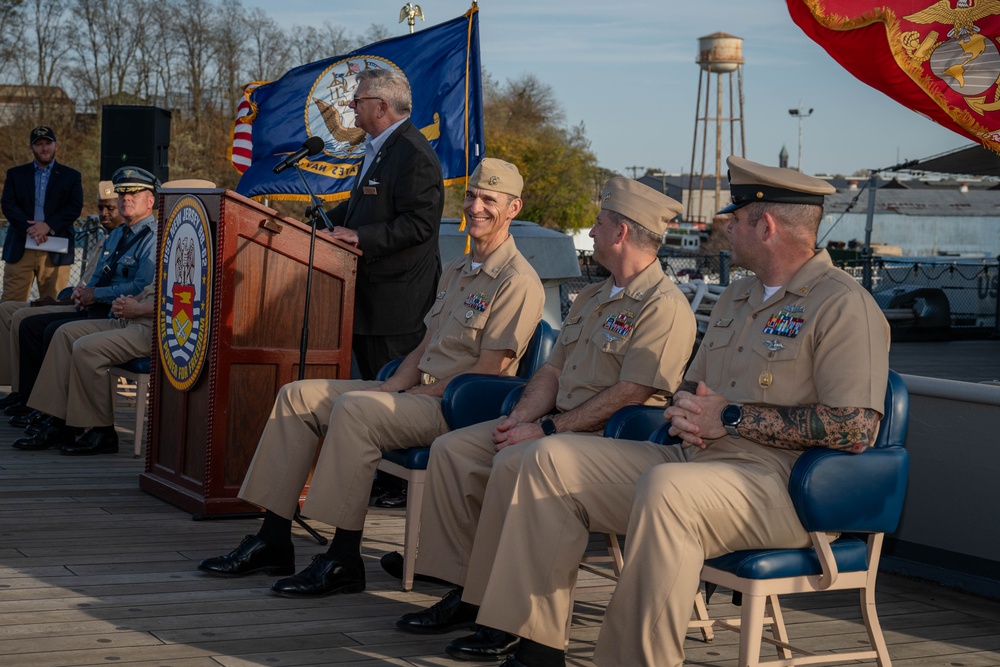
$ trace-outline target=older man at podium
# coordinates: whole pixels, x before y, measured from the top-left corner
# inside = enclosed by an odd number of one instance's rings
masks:
[[[441,166],[429,142],[410,121],[411,91],[406,77],[394,69],[365,69],[356,76],[359,83],[349,107],[355,112],[355,125],[366,132],[365,156],[349,198],[329,212],[334,238],[358,247],[364,254],[359,258],[355,299],[353,351],[362,379],[373,379],[384,364],[409,353],[420,343],[425,333],[424,315],[434,303],[434,287],[440,276],[439,227],[445,198]]]
[[[486,157],[471,176],[463,205],[474,244],[471,254],[455,259],[443,271],[434,302],[424,318],[427,331],[419,345],[402,362],[395,374],[385,382],[360,380],[307,380],[291,383],[281,388],[238,497],[266,509],[260,532],[246,537],[232,553],[202,561],[198,569],[211,575],[233,577],[262,572],[273,575],[291,575],[296,569],[290,526],[314,461],[315,466],[303,514],[337,527],[328,553],[317,555],[303,572],[274,583],[272,592],[289,597],[311,597],[364,591],[365,575],[360,549],[371,484],[382,451],[425,445],[448,430],[439,401],[450,379],[465,372],[513,375],[543,312],[544,293],[538,276],[516,248],[508,227],[521,208],[522,179],[515,165]]]

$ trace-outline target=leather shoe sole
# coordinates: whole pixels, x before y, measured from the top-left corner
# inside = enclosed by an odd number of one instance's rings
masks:
[[[271,588],[272,593],[283,597],[296,598],[307,598],[324,597],[336,594],[348,594],[364,592],[366,585],[363,570],[342,563],[323,554],[313,556],[313,562],[303,571],[291,577],[276,581]]]
[[[453,640],[445,649],[450,656],[459,660],[476,661],[485,661],[498,660],[515,652],[520,642],[520,638],[505,632],[484,626],[481,626],[477,632],[471,635]]]

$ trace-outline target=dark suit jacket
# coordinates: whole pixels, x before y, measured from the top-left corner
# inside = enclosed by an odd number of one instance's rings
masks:
[[[65,254],[59,253],[48,253],[54,264],[58,266],[73,264],[74,260],[74,224],[79,217],[83,206],[83,192],[80,172],[54,161],[46,192],[44,207],[45,221],[52,229],[50,235],[69,239],[69,252]],[[35,193],[34,178],[34,161],[11,168],[7,171],[0,202],[0,207],[8,222],[8,227],[1,258],[8,263],[15,263],[23,257],[27,235],[28,221],[34,218]]]
[[[347,227],[357,232],[362,256],[359,260],[355,306],[354,333],[362,335],[401,335],[422,331],[424,317],[433,303],[441,268],[438,240],[444,197],[442,170],[436,155],[426,139],[407,119],[388,138],[349,199],[330,211],[329,216],[334,225]]]

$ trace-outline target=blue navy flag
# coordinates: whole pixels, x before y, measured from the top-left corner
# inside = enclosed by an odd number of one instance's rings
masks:
[[[368,68],[396,68],[409,79],[414,104],[410,120],[427,137],[441,163],[446,184],[464,180],[477,166],[485,151],[483,123],[482,90],[477,6],[473,6],[464,16],[418,32],[364,46],[352,52],[295,68],[274,82],[248,84],[241,114],[234,125],[234,140],[231,157],[235,167],[245,170],[236,190],[248,197],[263,196],[281,200],[308,200],[300,179],[294,168],[275,175],[272,169],[283,157],[298,150],[309,137],[316,136],[324,140],[324,151],[299,163],[317,196],[328,201],[347,198],[364,157],[364,131],[354,127],[354,111],[348,107],[357,86],[356,73]],[[242,161],[250,153],[249,167]]]

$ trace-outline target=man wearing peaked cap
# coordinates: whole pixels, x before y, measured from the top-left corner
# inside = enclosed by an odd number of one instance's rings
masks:
[[[483,626],[473,635],[454,640],[445,650],[455,658],[475,660],[495,659],[516,649],[520,625],[506,622],[523,614],[522,602],[549,590],[542,571],[531,567],[548,561],[562,547],[559,528],[514,542],[501,558],[497,553],[502,527],[511,520],[511,498],[519,464],[548,442],[566,435],[581,440],[596,440],[608,418],[621,407],[632,404],[664,405],[679,385],[695,339],[696,322],[687,300],[663,271],[656,255],[667,223],[681,212],[680,203],[635,181],[618,177],[610,179],[602,190],[599,215],[589,235],[594,239],[594,256],[611,274],[611,278],[581,290],[563,323],[561,333],[547,362],[535,373],[509,416],[443,435],[432,444],[425,489],[417,572],[454,583],[458,587],[427,611],[404,615],[396,624],[399,629],[416,633],[444,632],[478,623]],[[552,631],[562,637],[568,616],[551,619]],[[555,595],[570,595],[569,589]]]
[[[76,309],[69,297],[59,301],[46,297],[41,297],[32,303],[11,301],[0,303],[0,384],[11,385],[12,393],[0,400],[0,409],[23,403],[27,397],[18,391],[19,352],[20,348],[17,333],[23,319],[30,316],[55,312],[70,314],[76,313]],[[123,222],[117,210],[117,196],[110,181],[101,181],[98,185],[98,218],[101,226],[107,234]],[[96,244],[84,265],[86,269],[81,278],[80,285],[85,285],[93,273],[100,258],[101,246]]]
[[[70,270],[75,258],[73,225],[82,211],[83,195],[80,172],[56,162],[57,143],[54,131],[49,126],[38,126],[29,135],[29,145],[34,161],[8,169],[0,201],[0,207],[8,222],[8,229],[4,243],[2,257],[5,263],[2,301],[27,301],[33,282],[37,281],[40,295],[54,298],[68,281]],[[45,251],[37,248],[50,239],[66,239],[67,251]]]
[[[439,400],[452,378],[466,372],[513,376],[543,312],[544,293],[538,276],[516,248],[508,227],[521,208],[521,179],[514,165],[485,158],[470,179],[463,206],[474,245],[471,254],[456,259],[444,268],[433,302],[425,316],[426,335],[388,380],[308,380],[290,383],[280,390],[238,497],[267,510],[258,535],[248,535],[232,553],[202,561],[198,569],[214,576],[236,577],[262,572],[273,575],[292,575],[296,569],[290,529],[302,490],[316,462],[302,513],[337,528],[327,554],[318,554],[304,571],[273,583],[271,591],[284,597],[311,597],[364,591],[366,579],[360,550],[372,479],[382,452],[425,445],[448,430]]]
[[[825,447],[860,453],[874,440],[883,403],[888,367],[888,327],[876,304],[853,278],[833,266],[826,252],[814,249],[826,183],[797,173],[730,157],[734,218],[727,228],[737,260],[756,274],[729,286],[713,311],[708,331],[666,413],[681,444],[670,445],[569,436],[550,438],[521,459],[509,502],[521,510],[507,516],[479,621],[531,639],[531,653],[517,655],[520,665],[564,665],[563,651],[577,567],[591,530],[628,535],[624,567],[606,613],[593,661],[600,666],[680,667],[684,661],[683,645],[704,560],[738,549],[810,547],[810,537],[800,523],[787,491],[790,470],[803,449]],[[538,564],[529,578],[508,565],[520,543],[536,533],[558,536],[548,557],[518,561]],[[519,583],[527,578],[546,582],[547,588],[530,588]]]
[[[161,184],[158,178],[154,175],[146,170],[136,167],[126,166],[118,169],[112,176],[112,181],[115,192],[120,195],[125,194],[133,194],[144,191],[154,192],[159,188]]]
[[[112,183],[117,196],[117,206],[124,223],[110,232],[102,244],[101,255],[94,273],[84,286],[74,288],[72,298],[77,310],[75,315],[50,314],[27,317],[19,327],[19,392],[28,397],[27,408],[38,407],[37,397],[45,393],[43,386],[33,392],[50,344],[59,328],[81,319],[113,319],[112,304],[122,296],[138,296],[152,283],[156,267],[155,251],[157,222],[153,215],[158,179],[148,171],[135,167],[121,167],[112,175]],[[15,441],[14,448],[33,450],[57,447],[70,454],[112,453],[117,451],[117,439],[112,428],[84,435],[77,443],[74,425],[52,415],[43,429],[30,437]]]

